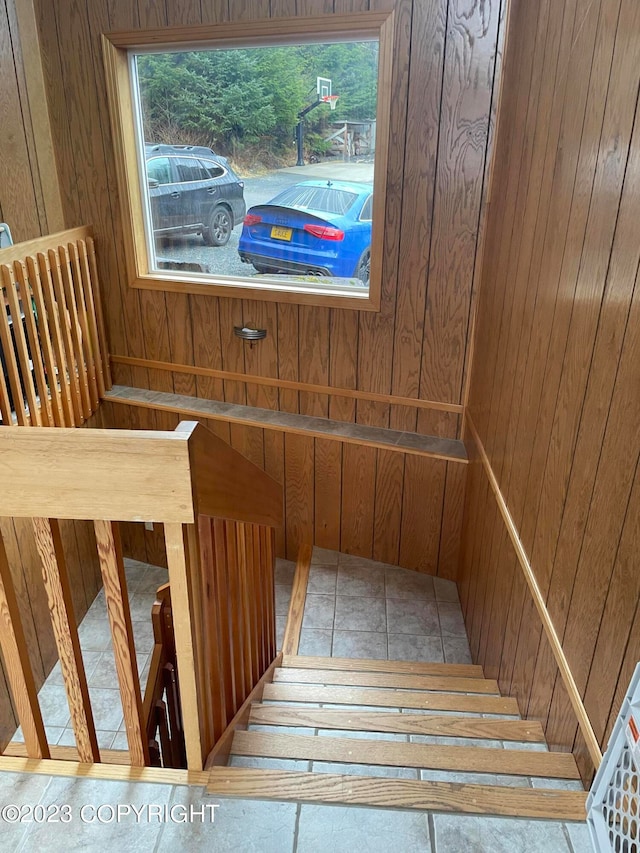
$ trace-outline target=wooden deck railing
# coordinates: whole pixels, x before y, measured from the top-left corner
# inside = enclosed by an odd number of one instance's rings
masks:
[[[275,657],[273,528],[282,523],[282,489],[274,480],[199,424],[183,423],[173,432],[7,428],[0,431],[0,479],[11,486],[0,491],[0,516],[31,518],[80,762],[101,761],[57,519],[93,519],[105,594],[131,763],[139,767],[158,760],[149,750],[151,716],[162,696],[153,694],[159,682],[155,675],[143,705],[138,674],[118,525],[118,521],[150,521],[164,524],[171,595],[171,615],[180,700],[179,713],[171,723],[172,708],[168,708],[169,733],[183,729],[187,768],[199,771],[233,714]],[[4,547],[0,541],[0,641],[13,700],[24,732],[26,756],[46,760],[50,755],[12,580]],[[156,714],[160,730],[162,764],[175,761],[178,752]]]
[[[79,426],[96,411],[100,399],[111,386],[111,382],[93,239],[89,228],[81,227],[0,250],[0,425],[65,426]]]

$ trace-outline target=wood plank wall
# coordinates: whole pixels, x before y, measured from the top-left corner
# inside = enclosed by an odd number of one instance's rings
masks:
[[[476,244],[487,156],[497,37],[501,0],[331,0],[216,0],[133,0],[35,0],[66,225],[92,224],[96,238],[112,354],[456,404],[461,403],[466,369]],[[342,13],[395,8],[396,31],[381,312],[373,313],[128,289],[123,268],[123,243],[100,41],[101,33],[113,30],[218,22],[259,17]],[[114,379],[117,383],[425,433],[456,438],[461,426],[458,414],[287,389],[276,389],[119,363]],[[268,330],[267,339],[252,348],[233,336],[233,325],[255,324]],[[458,482],[439,490],[442,509],[461,512]],[[328,466],[335,448],[320,449]],[[411,510],[419,516],[419,503]]]
[[[285,486],[285,527],[276,533],[277,555],[296,560],[300,543],[304,542],[452,579],[456,577],[462,518],[460,513],[450,510],[443,522],[445,480],[449,481],[451,493],[462,508],[467,465],[303,435],[285,433],[200,417],[203,424]],[[102,416],[113,426],[126,429],[132,415],[141,428],[173,430],[180,420],[193,420],[194,416],[121,405],[105,400],[101,407]],[[127,524],[123,526],[123,541],[128,553],[140,560],[159,565],[165,565],[164,544],[159,525],[149,532],[140,524]]]
[[[640,125],[638,117],[640,10],[637,0],[567,0],[563,3],[512,1],[494,172],[489,208],[469,403],[470,414],[519,534],[597,738],[604,747],[640,651],[639,499],[640,407],[640,293],[638,285],[640,198]],[[506,692],[517,697],[523,714],[543,722],[550,746],[575,752],[586,779],[592,772],[572,709],[481,463],[471,460],[465,509],[461,591],[473,656]]]
[[[0,220],[9,223],[15,243],[63,229],[63,219],[49,129],[38,49],[34,51],[32,40],[23,51],[22,36],[29,41],[35,34],[35,22],[29,0],[0,0],[0,111],[4,129],[0,137]]]

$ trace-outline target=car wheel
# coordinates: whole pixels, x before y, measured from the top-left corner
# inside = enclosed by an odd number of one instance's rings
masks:
[[[205,244],[209,246],[223,246],[227,244],[230,238],[233,227],[231,215],[229,211],[224,207],[218,206],[212,212],[207,230],[203,232],[202,236]]]
[[[363,253],[357,265],[355,272],[354,277],[359,279],[363,284],[365,286],[369,287],[370,277],[370,248],[367,248]]]

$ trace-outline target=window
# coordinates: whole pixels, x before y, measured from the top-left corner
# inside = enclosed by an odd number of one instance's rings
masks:
[[[168,158],[152,158],[147,163],[147,176],[150,181],[155,181],[159,184],[168,184],[172,182],[170,163]]]
[[[392,14],[364,13],[347,16],[277,20],[203,28],[113,34],[105,38],[105,57],[120,179],[128,274],[131,286],[289,301],[372,310],[379,308],[384,223],[389,91],[378,82],[391,79]]]

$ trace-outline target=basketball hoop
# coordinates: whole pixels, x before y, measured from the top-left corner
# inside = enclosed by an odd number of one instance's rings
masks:
[[[338,95],[325,95],[320,100],[324,103],[329,105],[332,111],[334,111],[339,97]]]

